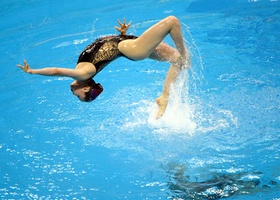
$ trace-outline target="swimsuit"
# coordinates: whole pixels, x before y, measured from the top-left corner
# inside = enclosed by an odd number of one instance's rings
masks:
[[[117,35],[115,36],[108,36],[102,37],[98,39],[94,42],[86,47],[82,53],[80,55],[77,64],[81,62],[89,62],[93,64],[96,68],[96,74],[98,73],[107,65],[112,61],[116,59],[121,56],[125,56],[119,51],[118,46],[119,42],[120,42],[127,39],[136,39],[137,37],[138,36],[128,35]]]

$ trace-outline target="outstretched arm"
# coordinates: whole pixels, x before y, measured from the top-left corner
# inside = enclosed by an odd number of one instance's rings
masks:
[[[24,64],[23,66],[18,64],[17,66],[21,68],[24,72],[28,73],[33,74],[48,76],[59,76],[70,77],[77,80],[86,80],[95,74],[96,71],[94,66],[90,63],[80,63],[81,66],[80,69],[76,69],[60,68],[55,68],[57,67],[52,68],[32,69],[30,67],[26,61],[27,60],[24,60]]]
[[[118,19],[118,24],[119,22],[120,27],[115,26],[115,28],[119,31],[121,35],[126,35],[126,31],[127,31],[131,24],[131,20],[128,24],[126,24],[126,20],[124,17],[124,23],[120,23],[122,22]]]

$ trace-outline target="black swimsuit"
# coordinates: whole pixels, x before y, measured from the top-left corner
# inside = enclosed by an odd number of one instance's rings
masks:
[[[137,38],[137,36],[129,35],[117,35],[115,36],[108,36],[102,37],[98,39],[94,42],[86,47],[82,53],[80,55],[77,64],[81,62],[89,62],[93,64],[96,68],[96,74],[98,73],[107,65],[112,61],[116,59],[121,56],[125,56],[119,51],[118,47],[118,43],[124,40],[129,39],[133,39]]]

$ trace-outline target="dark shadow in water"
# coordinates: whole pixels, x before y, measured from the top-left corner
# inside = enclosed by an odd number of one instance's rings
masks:
[[[218,172],[211,173],[211,177],[207,180],[199,181],[198,180],[199,175],[191,178],[191,175],[188,175],[187,167],[183,164],[173,164],[168,165],[166,169],[167,175],[169,180],[167,184],[169,188],[172,199],[194,199],[198,200],[203,199],[213,199],[226,198],[235,195],[251,195],[259,192],[263,192],[280,188],[280,184],[273,180],[264,176],[264,174],[260,172],[250,172],[222,173],[216,173]]]

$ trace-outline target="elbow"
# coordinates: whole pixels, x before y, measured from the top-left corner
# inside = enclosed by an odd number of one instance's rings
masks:
[[[53,68],[51,74],[49,75],[56,76],[60,76],[61,74],[60,69],[58,68]]]

